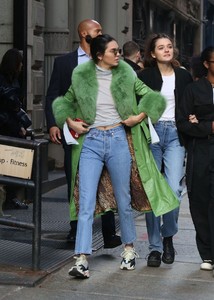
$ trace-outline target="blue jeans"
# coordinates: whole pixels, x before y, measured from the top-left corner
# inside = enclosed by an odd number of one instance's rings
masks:
[[[86,134],[80,157],[79,166],[79,193],[80,197],[79,202],[79,208],[77,232],[75,248],[75,253],[78,254],[82,253],[87,254],[92,254],[92,229],[93,219],[96,201],[96,197],[98,185],[102,170],[104,165],[106,166],[110,176],[116,201],[117,202],[120,224],[122,242],[125,244],[132,243],[136,238],[136,234],[133,214],[131,206],[130,185],[131,163],[131,157],[124,128],[122,125],[109,130],[99,130],[95,128],[92,129]]]
[[[179,141],[176,127],[175,122],[171,121],[158,121],[154,126],[157,133],[160,139],[160,142],[156,144],[151,144],[150,147],[159,170],[164,169],[164,174],[167,181],[169,185],[175,193],[180,201],[181,200],[182,186],[181,182],[184,175],[184,167],[185,149],[181,146]],[[176,209],[162,216],[162,225],[161,222],[161,217],[157,217],[152,213],[146,213],[146,221],[149,243],[149,247],[150,251],[157,251],[162,252],[163,248],[162,237],[167,237],[175,235],[178,230],[177,220],[178,221],[179,208]]]

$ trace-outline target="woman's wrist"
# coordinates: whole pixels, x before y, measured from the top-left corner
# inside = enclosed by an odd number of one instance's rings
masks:
[[[72,128],[73,122],[74,122],[69,116],[66,120],[66,122],[69,128]]]
[[[139,114],[138,117],[138,123],[141,123],[146,116],[147,115],[143,112]]]

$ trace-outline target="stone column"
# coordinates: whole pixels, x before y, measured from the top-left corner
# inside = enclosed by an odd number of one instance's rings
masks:
[[[2,57],[8,49],[13,47],[13,1],[11,0],[4,0],[0,1],[0,21],[1,19],[0,26],[0,62],[2,58]]]
[[[79,42],[79,37],[77,31],[78,26],[81,21],[85,19],[96,19],[96,5],[95,0],[86,0],[88,1],[82,0],[77,0],[79,1],[74,1],[74,11],[73,16],[74,22],[72,22],[73,26],[72,31],[73,29],[73,38],[74,36],[73,43],[75,49]]]
[[[102,25],[103,31],[104,33],[108,33],[109,34],[116,38],[118,35],[118,28],[119,24],[118,17],[118,1],[112,0],[100,0],[100,21]]]
[[[114,0],[100,0],[100,22],[103,28],[103,32],[112,35],[117,41],[121,48],[123,44],[123,43],[127,41],[132,39],[132,2],[134,1],[128,1],[128,2],[121,0],[116,1]]]
[[[44,86],[44,90],[45,95],[46,95],[53,67],[54,59],[58,56],[66,53],[70,51],[69,46],[69,30],[68,17],[69,9],[68,0],[46,0],[45,5],[45,28],[44,32],[45,46],[45,56],[44,69],[45,75]],[[48,149],[48,156],[55,159],[55,167],[63,167],[63,151],[61,146],[54,145],[53,143],[50,143]]]
[[[62,1],[54,0],[46,0],[46,6],[45,4],[46,12],[46,29],[59,30],[63,31],[67,31],[68,27],[68,0],[60,0]]]
[[[62,1],[54,0],[47,0],[46,3],[45,10],[46,14],[45,19],[46,23],[45,24],[45,66],[46,74],[45,79],[46,77],[45,83],[46,89],[49,82],[50,76],[52,69],[53,62],[55,57],[61,54],[63,54],[69,51],[68,42],[69,31],[68,24],[68,0],[60,0]]]

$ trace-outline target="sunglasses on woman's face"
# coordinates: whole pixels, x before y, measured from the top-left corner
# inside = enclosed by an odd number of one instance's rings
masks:
[[[108,51],[116,56],[118,53],[121,54],[121,49],[117,48],[113,48],[115,49],[110,49],[112,50]]]

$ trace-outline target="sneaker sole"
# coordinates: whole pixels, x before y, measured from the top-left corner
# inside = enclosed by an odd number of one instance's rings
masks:
[[[135,267],[128,268],[126,267],[120,267],[121,270],[125,270],[130,271],[128,270],[132,271],[130,270],[135,270]]]
[[[207,271],[213,271],[213,267],[212,269],[210,268],[211,269],[200,267],[200,270]]]
[[[83,279],[88,279],[89,277],[89,271],[86,271],[85,274],[83,274],[80,272],[75,268],[74,268],[70,270],[69,270],[68,274],[71,276],[72,276]]]

